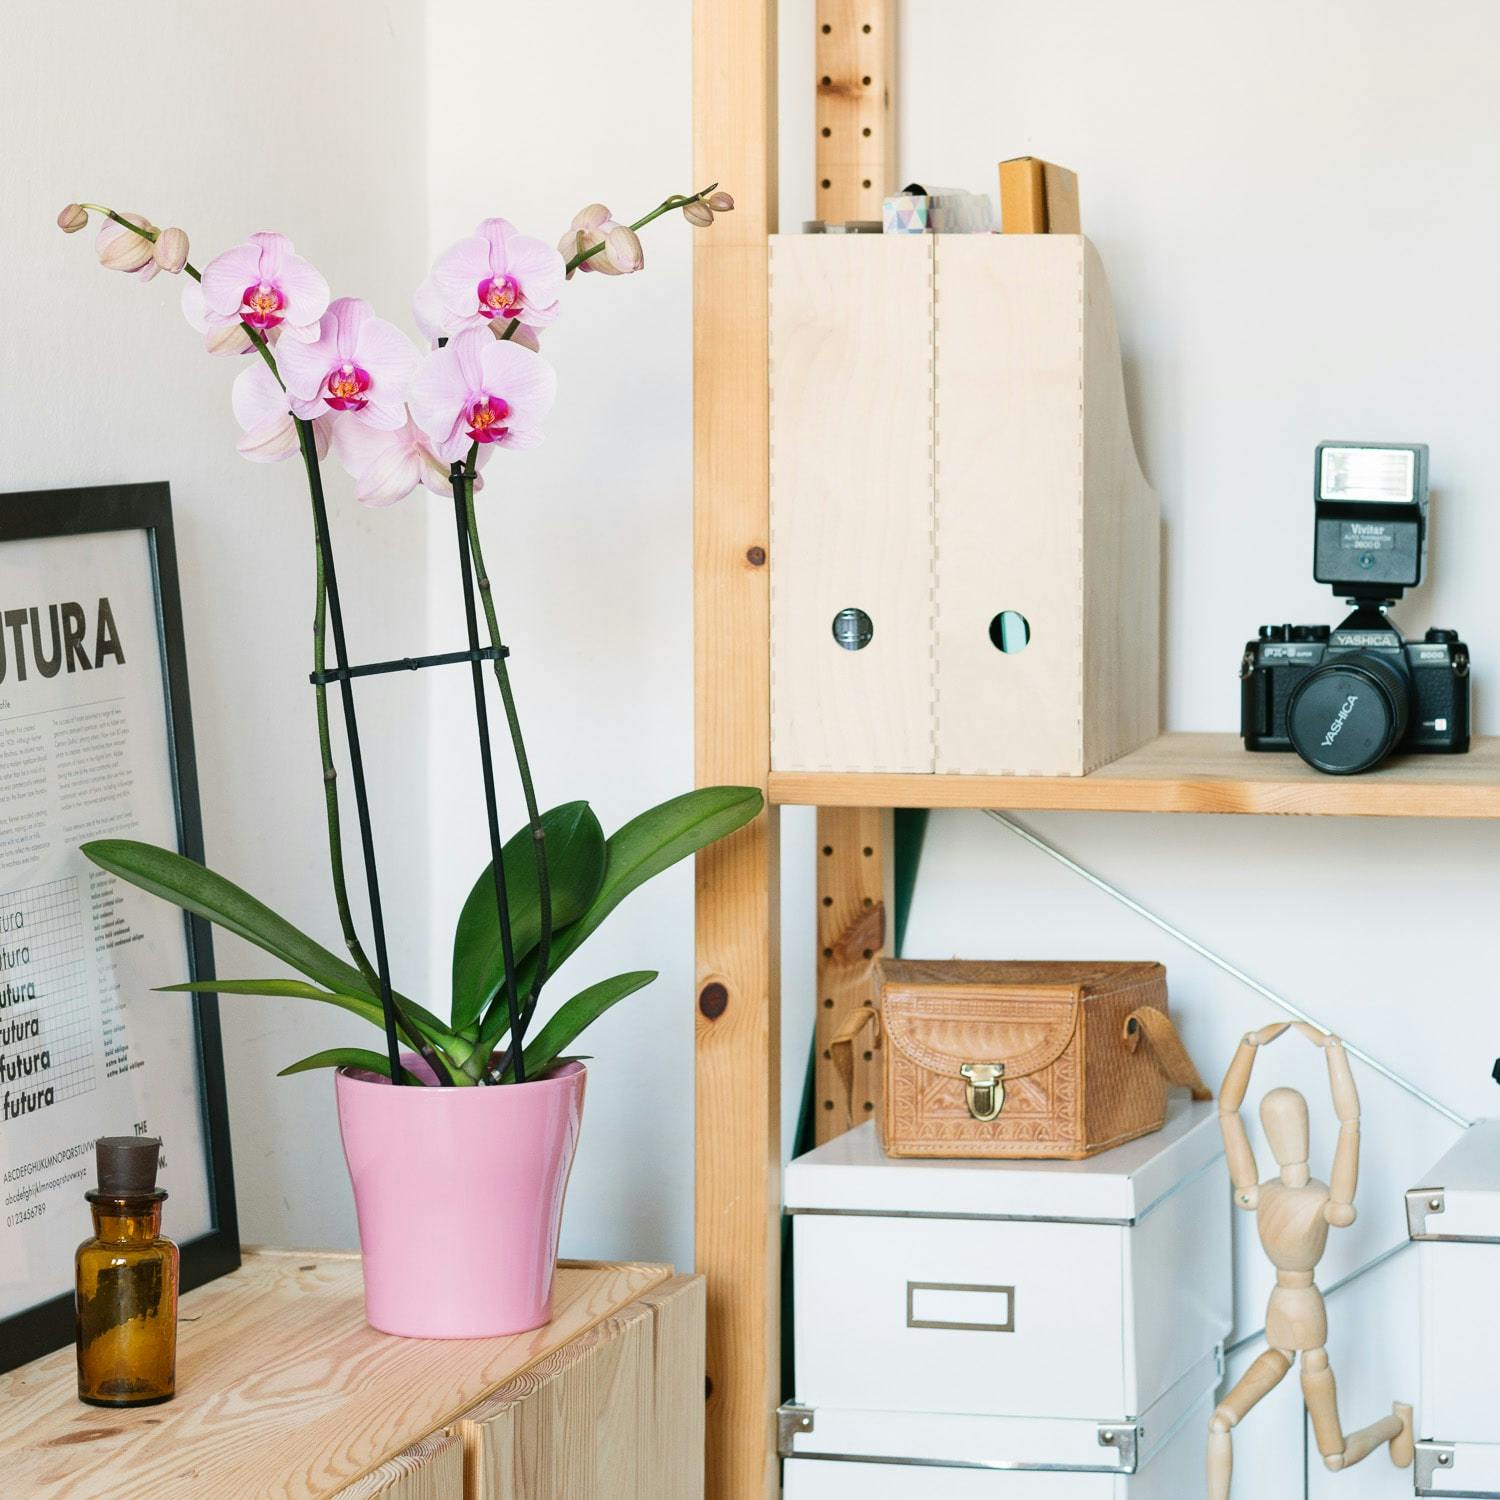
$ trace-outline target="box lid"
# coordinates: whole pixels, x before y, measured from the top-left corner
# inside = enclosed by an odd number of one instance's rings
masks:
[[[1412,1240],[1500,1241],[1500,1118],[1475,1121],[1452,1147],[1424,1176],[1423,1184],[1407,1191],[1408,1227]]]
[[[1129,1223],[1139,1219],[1170,1192],[1224,1155],[1215,1103],[1172,1094],[1163,1130],[1081,1161],[1011,1161],[890,1159],[881,1150],[873,1122],[868,1122],[792,1161],[784,1173],[784,1201],[789,1212],[842,1212],[950,1217],[1013,1218]]]

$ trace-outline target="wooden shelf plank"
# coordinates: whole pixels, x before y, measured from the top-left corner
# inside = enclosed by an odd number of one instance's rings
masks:
[[[1500,737],[1476,738],[1466,756],[1404,756],[1362,776],[1334,777],[1315,772],[1293,754],[1246,753],[1237,735],[1173,732],[1085,777],[985,776],[773,771],[768,782],[772,802],[787,805],[870,807],[947,807],[1047,810],[1500,819]]]
[[[76,1398],[75,1354],[70,1347],[0,1376],[0,1400],[7,1418],[0,1444],[0,1492],[30,1500],[88,1500],[147,1495],[163,1500],[209,1496],[323,1500],[372,1475],[388,1481],[400,1475],[398,1457],[530,1367],[665,1282],[672,1272],[663,1265],[562,1264],[557,1272],[552,1322],[532,1332],[493,1340],[423,1340],[388,1337],[365,1324],[359,1257],[335,1252],[248,1252],[240,1270],[183,1296],[180,1313],[177,1398],[146,1410],[108,1410],[81,1405]]]

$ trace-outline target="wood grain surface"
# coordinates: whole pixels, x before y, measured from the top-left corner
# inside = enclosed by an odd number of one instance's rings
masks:
[[[420,1467],[400,1456],[530,1367],[617,1313],[670,1277],[668,1266],[565,1264],[558,1268],[552,1322],[534,1332],[498,1339],[429,1341],[387,1337],[365,1324],[359,1257],[322,1252],[249,1251],[241,1270],[184,1296],[180,1312],[177,1398],[159,1407],[111,1412],[78,1404],[71,1347],[0,1377],[6,1421],[0,1440],[0,1493],[32,1500],[324,1500],[368,1479],[353,1495],[422,1500],[445,1492],[424,1487]],[[445,1445],[430,1455],[438,1465],[452,1465]]]
[[[875,1116],[881,1060],[878,1042],[867,1035],[854,1051],[852,1097],[845,1088],[831,1057],[830,1041],[853,1010],[876,1003],[875,960],[885,952],[894,905],[892,887],[894,872],[892,813],[878,808],[820,808],[817,817],[817,976],[814,1079],[814,1136],[818,1145]]]
[[[816,217],[831,222],[883,219],[883,197],[897,190],[894,94],[896,79],[895,52],[896,0],[817,0],[815,40],[816,95],[814,156]]]
[[[1011,809],[1500,819],[1500,737],[1477,737],[1466,755],[1400,757],[1366,774],[1330,777],[1310,769],[1295,754],[1247,753],[1237,735],[1172,732],[1084,777],[776,772],[769,778],[772,801],[790,805],[877,807],[961,807]]]
[[[467,1458],[464,1500],[701,1500],[703,1485],[704,1282],[698,1277],[676,1277],[659,1286],[582,1336],[539,1360],[462,1418],[457,1427]]]
[[[735,197],[736,209],[694,237],[694,542],[695,772],[697,783],[765,786],[769,768],[768,235],[776,228],[776,6],[773,0],[693,0],[694,181],[717,181]],[[779,1087],[778,813],[772,807],[752,824],[700,853],[696,863],[696,1266],[708,1279],[707,1491],[718,1500],[771,1500],[779,1489],[774,1413],[779,1397],[780,1178]]]

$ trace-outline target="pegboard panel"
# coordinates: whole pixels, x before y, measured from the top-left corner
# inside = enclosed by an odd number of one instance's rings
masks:
[[[886,950],[889,914],[893,908],[893,815],[889,809],[820,808],[817,817],[817,1006],[814,1081],[815,1138],[818,1145],[873,1117],[878,1100],[880,1052],[867,1031],[854,1051],[853,1097],[850,1101],[832,1062],[829,1042],[852,1009],[875,1003],[874,961]]]
[[[897,188],[893,96],[895,80],[895,0],[816,0],[815,198],[817,217],[832,222],[881,219],[883,198]]]

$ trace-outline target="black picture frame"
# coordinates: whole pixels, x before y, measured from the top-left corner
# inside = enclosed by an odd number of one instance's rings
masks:
[[[178,848],[184,857],[203,862],[203,836],[170,491],[166,481],[0,494],[0,547],[9,542],[127,531],[144,531],[152,568]],[[217,995],[192,995],[211,1220],[208,1232],[181,1243],[181,1291],[187,1291],[238,1269],[240,1248],[229,1135],[229,1122]],[[70,1290],[0,1319],[0,1371],[11,1369],[72,1343],[74,1336],[74,1296]],[[210,925],[204,918],[183,913],[190,979],[199,981],[215,979]]]

